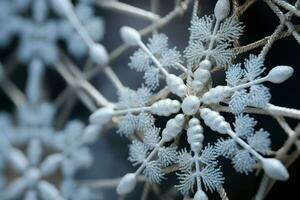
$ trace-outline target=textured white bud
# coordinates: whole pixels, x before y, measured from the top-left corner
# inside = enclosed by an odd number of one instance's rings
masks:
[[[124,27],[121,27],[120,31],[121,37],[124,42],[129,45],[134,46],[139,45],[137,44],[141,41],[141,37],[139,33],[136,29],[126,26],[122,26]]]
[[[264,158],[262,161],[262,165],[265,172],[268,176],[276,180],[285,181],[289,178],[289,174],[286,168],[279,160],[272,158]]]
[[[71,10],[73,6],[70,0],[52,0],[52,5],[56,12],[60,14],[64,15]]]
[[[41,172],[44,176],[48,176],[54,174],[56,171],[60,166],[63,160],[63,156],[61,154],[57,153],[58,154],[53,154],[47,157],[46,158],[41,164],[40,166]]]
[[[277,83],[278,84],[283,82],[290,78],[294,72],[294,69],[292,67],[286,66],[276,66],[276,67],[272,69],[269,73],[267,77],[269,81],[273,83]]]
[[[161,100],[155,103],[151,106],[151,113],[154,114],[161,116],[168,116],[175,113],[179,112],[180,108],[180,102],[176,100],[166,99],[162,100]]]
[[[192,150],[196,153],[198,153],[201,151],[202,147],[202,143],[204,138],[203,133],[203,129],[201,125],[199,120],[195,118],[192,118],[189,122],[189,127],[187,130],[187,140],[190,145]]]
[[[5,193],[4,194],[5,198],[3,199],[18,199],[22,194],[28,187],[28,182],[26,178],[24,177],[20,177],[22,178],[17,178],[16,180],[12,181],[12,183],[5,189]]]
[[[112,119],[114,112],[114,110],[113,109],[104,107],[105,108],[101,108],[96,111],[91,115],[90,115],[89,119],[90,123],[94,124],[103,125],[107,123]]]
[[[123,177],[120,182],[116,189],[117,193],[120,195],[124,195],[130,193],[135,187],[137,181],[136,179],[136,175],[133,173],[129,173],[124,176]]]
[[[186,94],[186,90],[187,90],[186,86],[181,78],[173,74],[169,74],[166,79],[166,84],[167,82],[168,87],[172,93],[177,95],[181,97],[185,96]]]
[[[206,83],[209,79],[211,76],[210,72],[208,70],[199,68],[194,72],[194,80],[197,80],[203,82],[201,83]]]
[[[183,101],[181,107],[183,111],[186,115],[192,115],[196,114],[200,106],[200,99],[198,97],[194,96],[187,96]]]
[[[84,130],[84,132],[82,138],[82,142],[85,143],[91,143],[96,141],[98,137],[100,132],[101,132],[102,126],[97,124],[91,124],[87,126]]]
[[[184,116],[183,114],[179,114],[175,116],[175,118],[169,120],[167,123],[165,128],[162,132],[162,139],[164,142],[168,142],[175,138],[182,130],[184,122]]]
[[[192,83],[192,89],[196,92],[201,92],[204,87],[204,86],[210,78],[211,76],[210,72],[206,69],[201,68],[199,67],[194,73],[194,79]]]
[[[206,59],[202,61],[201,61],[199,65],[200,70],[201,69],[210,70],[212,67],[212,65],[210,61]]]
[[[20,150],[16,149],[11,149],[9,152],[8,157],[9,161],[14,169],[19,172],[24,172],[29,165],[28,161],[24,154]]]
[[[41,181],[38,183],[38,187],[37,187],[39,192],[40,192],[42,199],[48,199],[63,200],[63,199],[60,195],[58,189],[52,184],[46,181]]]
[[[99,65],[103,65],[107,63],[109,59],[109,57],[107,52],[104,46],[100,44],[96,43],[94,43],[94,44],[90,46],[89,54],[92,61]]]
[[[207,108],[204,108],[200,110],[200,114],[202,118],[203,119],[205,124],[213,130],[222,134],[227,134],[230,129],[231,131],[230,124],[225,121],[224,117],[221,116],[218,112],[214,111],[211,110]]]
[[[222,21],[223,20],[229,15],[230,11],[230,4],[229,0],[218,0],[215,6],[214,13],[215,16],[218,21]]]
[[[201,190],[199,190],[199,192],[198,190],[194,196],[193,200],[208,200],[208,198],[206,194]]]
[[[203,103],[208,104],[215,104],[220,102],[224,100],[232,94],[232,91],[230,87],[228,86],[218,86],[214,88],[212,88],[207,92],[203,95],[202,99],[201,99]]]

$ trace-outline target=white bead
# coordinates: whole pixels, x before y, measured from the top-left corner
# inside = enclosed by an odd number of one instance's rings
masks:
[[[279,160],[272,158],[264,158],[262,161],[262,165],[265,172],[268,176],[276,180],[285,181],[289,178],[289,174],[286,168]]]
[[[195,80],[193,80],[191,86],[193,90],[193,91],[197,92],[201,92],[203,90],[204,86],[204,85],[201,81]]]
[[[182,129],[184,122],[184,116],[183,114],[179,114],[175,116],[175,118],[169,120],[167,123],[165,128],[162,132],[162,139],[164,142],[168,142],[174,139],[182,130]]]
[[[136,182],[136,175],[133,173],[129,173],[124,176],[123,177],[120,182],[116,189],[117,193],[120,195],[124,195],[129,193],[135,188]]]
[[[193,200],[208,200],[208,198],[206,194],[201,190],[199,190],[199,192],[198,190],[194,196]]]
[[[61,154],[57,153],[49,156],[41,163],[40,168],[43,175],[44,176],[46,176],[53,175],[60,166],[63,160],[63,156]]]
[[[70,0],[52,0],[52,3],[53,7],[57,13],[58,12],[60,14],[64,15],[71,10],[73,6]]]
[[[180,108],[180,102],[176,100],[166,99],[162,100],[161,100],[155,103],[151,106],[151,113],[154,114],[161,116],[168,116],[175,113],[179,112]]]
[[[90,47],[89,54],[92,61],[99,65],[103,65],[107,63],[109,59],[108,53],[107,52],[104,46],[100,44],[96,43],[95,43],[91,46]]]
[[[201,61],[199,65],[200,70],[201,69],[210,70],[212,67],[212,65],[210,61],[206,59],[206,60]]]
[[[276,67],[272,69],[269,73],[267,77],[269,81],[273,83],[277,83],[278,84],[283,82],[290,78],[293,74],[294,73],[294,69],[292,67],[286,66],[276,66]]]
[[[199,120],[195,118],[192,118],[189,122],[189,127],[187,130],[187,139],[189,144],[190,144],[192,151],[196,152],[194,153],[198,153],[201,151],[202,147],[202,143],[204,138],[203,133],[203,129],[201,125]]]
[[[31,168],[27,170],[25,174],[25,176],[27,180],[29,185],[32,186],[41,178],[41,174],[39,169],[35,168]]]
[[[199,67],[194,73],[194,79],[192,83],[192,89],[196,92],[201,92],[204,87],[204,86],[208,80],[209,80],[211,76],[210,72],[206,69],[202,68]]]
[[[213,111],[207,108],[204,108],[200,110],[200,114],[202,118],[203,119],[205,124],[213,130],[218,132],[222,134],[227,134],[230,129],[231,131],[230,124],[225,121],[224,117],[223,117],[218,113],[219,112]]]
[[[200,106],[200,101],[198,97],[194,96],[187,96],[183,101],[181,107],[183,111],[186,115],[192,115],[196,114]]]
[[[222,101],[228,97],[232,94],[232,91],[230,87],[228,86],[218,86],[214,88],[212,88],[207,92],[203,95],[202,99],[201,99],[203,103],[208,104],[214,104],[218,103]]]
[[[218,21],[222,21],[223,20],[229,15],[230,11],[230,4],[229,0],[218,0],[218,1],[215,6],[214,13],[215,16]]]
[[[38,187],[37,187],[39,192],[40,192],[42,199],[48,199],[63,200],[63,199],[60,195],[58,189],[52,184],[46,181],[41,181],[38,183]]]
[[[121,27],[120,31],[121,37],[124,42],[129,45],[134,46],[139,45],[137,44],[141,41],[141,37],[138,31],[137,30],[127,26],[122,26],[124,27]]]
[[[89,118],[90,123],[94,124],[103,125],[107,123],[112,119],[114,112],[114,110],[113,109],[104,107],[105,108],[101,108],[94,112]]]
[[[177,95],[181,97],[185,96],[186,94],[187,87],[186,86],[183,81],[180,77],[176,76],[173,74],[169,74],[166,79],[166,84],[167,82],[168,87],[172,93]]]
[[[84,132],[82,138],[82,142],[84,143],[88,143],[88,144],[96,141],[98,137],[100,132],[101,132],[102,126],[97,124],[91,124],[87,126],[84,130]]]

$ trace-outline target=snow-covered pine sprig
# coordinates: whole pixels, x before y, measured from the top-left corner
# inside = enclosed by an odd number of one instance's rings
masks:
[[[188,63],[194,66],[194,69],[197,69],[201,61],[206,60],[210,60],[213,64],[213,66],[227,67],[231,63],[231,59],[234,58],[234,54],[231,48],[232,44],[231,44],[234,40],[238,39],[242,32],[243,27],[239,21],[238,23],[237,17],[233,15],[229,17],[230,11],[230,4],[229,0],[220,0],[215,4],[214,16],[205,16],[201,18],[197,17],[197,12],[194,11],[190,29],[191,36],[190,34],[189,44],[184,53],[185,59],[186,57]],[[197,7],[197,2],[194,6]]]
[[[167,69],[172,68],[176,68],[176,64],[182,62],[180,52],[176,50],[176,48],[172,49],[168,48],[168,39],[166,35],[162,34],[154,34],[149,40],[148,46],[149,50],[160,62],[163,67]],[[158,68],[154,66],[153,62],[147,53],[145,53],[142,49],[138,49],[130,58],[129,67],[139,72],[144,72],[144,78],[146,86],[154,90],[159,86],[159,72],[160,72]]]
[[[160,164],[167,165],[175,159],[166,158],[167,155],[162,155],[163,153],[174,154],[173,150],[169,149],[167,152],[165,147],[163,147],[164,143],[172,141],[178,134],[182,131],[184,122],[184,117],[182,114],[178,114],[173,118],[168,121],[165,128],[162,132],[162,136],[160,140],[157,136],[154,140],[156,140],[159,142],[154,145],[153,144],[153,138],[147,138],[151,135],[145,136],[148,145],[148,149],[151,145],[152,152],[148,152],[147,147],[143,143],[138,141],[134,141],[131,147],[131,154],[129,159],[137,164],[141,163],[140,167],[133,173],[129,173],[124,176],[117,187],[116,190],[119,195],[130,193],[134,188],[136,184],[137,176],[143,172],[145,176],[149,177],[151,181],[160,182],[163,176]],[[153,158],[157,155],[158,157],[158,161],[153,161]],[[157,133],[147,133],[149,134],[153,134],[157,135]]]
[[[138,31],[130,27],[125,26],[120,29],[120,33],[123,40],[126,44],[134,46],[139,46],[141,49],[147,56],[148,61],[146,60],[142,60],[143,65],[149,65],[145,63],[143,63],[144,61],[149,62],[150,60],[154,63],[151,66],[151,68],[155,67],[157,71],[159,71],[164,77],[166,81],[166,83],[170,91],[174,94],[180,96],[178,97],[183,97],[185,96],[187,92],[187,88],[182,79],[179,77],[175,75],[168,72],[164,66],[164,63],[161,62],[165,60],[160,60],[156,58],[155,54],[151,52],[151,48],[153,50],[156,45],[157,47],[157,41],[155,44],[149,43],[148,47],[144,44]]]
[[[57,186],[53,183],[50,177],[56,173],[61,166],[63,173],[61,180],[68,178],[72,178],[77,170],[90,164],[91,158],[91,154],[85,145],[94,141],[95,137],[91,137],[83,131],[83,124],[77,121],[69,122],[65,130],[61,131],[57,131],[53,128],[54,110],[54,106],[49,103],[45,103],[42,99],[42,87],[44,71],[45,69],[40,60],[33,60],[28,70],[28,76],[26,88],[27,103],[19,108],[17,112],[18,114],[15,124],[16,127],[8,126],[1,128],[0,136],[1,140],[0,151],[1,156],[4,162],[0,164],[1,167],[10,167],[18,176],[8,182],[1,188],[0,195],[0,199],[38,199],[61,200],[66,199]],[[0,118],[9,122],[8,118]],[[25,151],[22,150],[25,146]]]
[[[257,122],[252,118],[247,115],[237,115],[234,125],[234,129],[236,136],[246,141],[249,145],[251,147],[256,151],[264,155],[268,155],[270,148],[271,143],[268,132],[261,129],[257,131],[254,131],[254,127]],[[215,143],[216,148],[216,152],[220,155],[232,160],[233,165],[236,171],[242,173],[248,174],[248,173],[253,171],[256,163],[257,165],[257,160],[246,150],[242,148],[238,145],[234,139],[230,138],[225,140],[220,138],[216,144]]]
[[[77,16],[75,12],[74,7],[71,1],[69,0],[53,0],[53,2],[55,6],[60,12],[63,15],[69,20],[71,24],[75,29],[84,42],[88,47],[89,51],[89,55],[92,61],[99,65],[104,65],[108,63],[108,59],[109,59],[107,51],[103,45],[95,42],[93,36],[92,38],[89,32],[82,24],[80,20]]]
[[[202,97],[201,101],[206,104],[213,104],[220,103],[230,97],[229,106],[232,112],[236,114],[242,113],[246,106],[252,106],[260,108],[265,108],[269,102],[271,97],[270,93],[268,88],[262,85],[262,83],[267,82],[278,84],[282,83],[292,76],[293,72],[293,68],[288,66],[277,66],[269,71],[267,75],[261,78],[261,75],[265,69],[263,66],[263,62],[259,56],[250,55],[249,59],[246,59],[244,64],[245,68],[244,70],[241,68],[241,64],[234,65],[228,68],[226,75],[227,86],[219,86],[212,88],[207,92]]]
[[[178,161],[180,168],[180,173],[177,173],[178,177],[180,181],[180,184],[176,186],[181,193],[185,195],[191,190],[193,190],[196,181],[197,191],[194,196],[194,200],[206,200],[208,199],[202,187],[202,182],[204,185],[206,190],[210,190],[211,191],[219,189],[222,184],[224,179],[222,173],[218,167],[217,169],[218,162],[216,159],[217,155],[215,151],[213,146],[208,145],[202,150],[204,137],[203,133],[203,129],[198,119],[192,118],[189,122],[187,132],[187,140],[190,145],[192,153],[185,150],[181,150],[178,157]]]
[[[200,110],[200,114],[205,124],[213,130],[221,134],[226,134],[230,136],[237,144],[251,155],[251,156],[262,164],[262,167],[267,175],[271,178],[277,180],[284,181],[289,178],[289,174],[285,166],[278,160],[274,158],[266,158],[262,156],[259,152],[261,149],[257,147],[255,143],[257,138],[255,138],[246,142],[237,135],[231,128],[230,124],[225,121],[225,120],[218,112],[210,110],[209,108],[204,108]],[[253,141],[253,148],[249,145]],[[243,159],[245,158],[244,154],[240,155]],[[237,166],[243,167],[243,164],[238,164]],[[265,134],[264,136],[260,139],[264,138]],[[239,171],[243,171],[242,169]]]
[[[163,99],[156,102],[149,106],[145,106],[144,101],[130,101],[136,99],[142,100],[140,95],[143,95],[145,93],[135,93],[135,95],[131,96],[130,93],[125,93],[121,98],[120,105],[122,105],[121,107],[111,108],[105,107],[99,109],[93,113],[90,117],[90,124],[102,127],[107,123],[111,121],[114,116],[119,117],[120,115],[120,122],[118,132],[121,135],[129,136],[133,134],[135,130],[145,131],[149,128],[154,127],[154,120],[152,115],[167,116],[178,113],[180,109],[180,102],[176,100],[167,99]],[[133,102],[139,102],[136,104]],[[134,107],[130,107],[131,104]]]

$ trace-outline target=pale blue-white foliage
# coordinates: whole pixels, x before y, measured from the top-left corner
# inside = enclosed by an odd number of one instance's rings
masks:
[[[231,42],[239,37],[242,33],[243,28],[241,24],[233,14],[231,17],[225,19],[220,25],[215,35],[213,35],[213,30],[215,26],[215,17],[211,15],[200,18],[198,16],[194,15],[191,22],[190,33],[190,37],[189,44],[184,53],[188,63],[194,65],[198,66],[199,64],[207,55],[210,60],[214,61],[217,66],[226,67],[231,63],[231,59],[235,56],[231,48]],[[209,49],[209,45],[212,39],[215,42],[211,49]]]
[[[154,125],[154,120],[153,116],[147,113],[142,112],[136,115],[129,112],[124,116],[120,117],[120,120],[118,124],[118,128],[117,133],[124,136],[128,137],[134,133],[136,131],[142,131],[142,132],[146,130]],[[119,98],[118,107],[121,108],[137,108],[145,106],[147,102],[151,96],[151,92],[148,88],[144,87],[144,86],[136,90],[133,90],[129,88],[124,88],[123,90],[119,91]]]
[[[170,146],[169,147],[163,146],[159,147],[157,154],[157,159],[152,160],[148,161],[146,160],[152,150],[157,147],[157,145],[160,140],[160,135],[159,137],[160,129],[153,126],[144,131],[144,136],[143,141],[133,140],[131,145],[129,147],[129,156],[128,160],[132,162],[134,166],[139,165],[145,162],[145,167],[142,173],[152,182],[160,183],[163,178],[162,168],[169,166],[177,161],[177,154],[176,147]]]
[[[214,147],[208,144],[201,152],[200,157],[197,157],[190,152],[184,149],[179,152],[178,159],[178,163],[180,167],[180,173],[177,173],[179,180],[179,185],[175,185],[182,194],[188,194],[189,190],[193,190],[198,175],[207,191],[208,190],[213,191],[219,189],[223,183],[224,179],[223,175],[218,166],[217,155],[214,149]],[[196,161],[200,167],[199,171],[197,171],[196,166]]]
[[[64,198],[68,200],[86,200],[84,199],[91,200],[97,200],[102,199],[101,193],[98,193],[91,191],[91,189],[87,187],[82,185],[78,185],[74,179],[72,178],[65,178],[62,182],[60,188],[61,188],[61,192]]]
[[[168,39],[166,35],[162,34],[154,34],[149,40],[147,46],[151,52],[160,62],[164,68],[176,68],[176,63],[181,63],[181,56],[180,52],[175,49],[177,48],[170,49],[168,46]],[[144,72],[145,83],[148,87],[152,89],[156,89],[159,84],[159,71],[148,55],[141,49],[136,50],[130,58],[131,62],[129,63],[129,67],[139,72]]]
[[[118,97],[119,95],[119,100],[118,105],[120,108],[124,108],[141,107],[145,105],[149,100],[152,94],[150,90],[146,87],[142,87],[136,90],[133,90],[129,88],[125,88],[120,91],[119,92]]]
[[[8,45],[16,32],[18,28],[18,21],[16,16],[15,15],[16,9],[15,9],[13,4],[9,1],[2,0],[1,2],[0,0],[0,23],[1,27],[0,32],[0,47],[3,47]]]
[[[92,162],[92,157],[89,148],[87,148],[83,142],[84,125],[79,121],[69,121],[67,124],[65,129],[58,134],[54,141],[55,145],[57,151],[61,152],[62,158],[61,169],[64,176],[68,177],[72,177],[79,170],[77,169],[85,168],[89,167]]]
[[[69,189],[69,193],[64,193],[52,183],[51,177],[60,170],[62,175],[61,181],[73,179],[76,172],[80,169],[88,167],[92,161],[92,156],[86,144],[94,141],[84,137],[90,137],[84,133],[84,125],[79,121],[72,121],[68,122],[65,129],[58,131],[53,128],[53,121],[55,113],[55,109],[54,105],[37,98],[37,101],[30,101],[29,98],[27,103],[20,106],[17,110],[15,119],[11,118],[9,114],[1,113],[0,118],[0,173],[0,198],[4,200],[17,199],[24,199],[32,200],[36,199],[49,200],[64,200],[95,199],[91,191],[74,183]],[[5,180],[5,168],[9,168],[18,175],[15,179],[10,180],[7,184]],[[40,94],[41,90],[30,83],[36,74],[30,73],[27,85],[29,91],[35,90]],[[77,196],[70,196],[71,189],[73,194],[76,192]],[[37,93],[37,97],[42,96]],[[29,93],[27,91],[27,99]]]
[[[123,135],[127,137],[131,136],[135,131],[140,131],[142,132],[147,131],[153,127],[154,125],[154,120],[153,116],[147,113],[141,113],[137,115],[134,115],[130,113],[128,113],[128,114],[120,118],[120,121],[119,121],[117,133],[121,135]]]
[[[0,46],[7,46],[12,38],[16,36],[19,38],[18,53],[19,60],[22,62],[28,63],[34,59],[40,59],[47,65],[54,65],[58,60],[59,51],[58,41],[63,40],[67,43],[67,48],[72,55],[79,58],[84,56],[88,51],[87,46],[79,35],[65,18],[60,11],[51,0],[47,1],[25,0],[13,0],[11,1],[1,1],[1,10],[0,23],[2,28],[0,31]],[[103,38],[104,30],[104,23],[102,17],[95,17],[92,7],[84,1],[78,1],[74,7],[75,8],[75,12],[83,26],[94,41],[98,41]],[[53,17],[50,13],[55,15]]]
[[[81,22],[82,24],[89,34],[94,41],[99,41],[103,38],[104,32],[104,22],[102,18],[100,17],[95,17],[93,8],[89,5],[84,3],[79,3],[75,8],[75,13]],[[87,51],[88,53],[88,47],[79,35],[67,20],[62,20],[58,25],[61,29],[60,33],[62,38],[66,41],[68,50],[74,57],[79,58],[83,56]]]
[[[53,21],[47,21],[41,24],[39,24],[33,21],[28,19],[24,19],[20,18],[20,29],[18,33],[20,39],[20,43],[18,47],[18,56],[21,61],[27,63],[34,59],[38,59],[42,60],[45,64],[50,65],[54,64],[58,58],[58,47],[56,43],[58,39],[57,24]]]
[[[242,113],[246,106],[252,106],[262,108],[266,107],[269,102],[271,98],[269,91],[269,89],[261,84],[255,84],[257,85],[252,85],[247,89],[241,89],[234,92],[229,102],[229,106],[232,112],[236,114]],[[260,78],[265,69],[263,65],[263,60],[259,56],[251,55],[248,57],[250,58],[245,60],[244,65],[244,70],[241,66],[243,65],[239,64],[233,65],[229,67],[226,72],[226,79],[228,86],[232,87],[241,85],[241,84],[249,82],[256,80]]]
[[[252,118],[247,115],[237,115],[236,120],[234,124],[234,130],[237,136],[244,140],[256,151],[266,156],[269,152],[271,143],[268,132],[261,129],[257,131],[253,129],[257,122]],[[249,152],[241,147],[236,143],[234,139],[219,139],[215,146],[216,146],[216,152],[220,155],[232,160],[233,165],[236,171],[242,173],[249,174],[247,173],[252,172],[257,161]]]

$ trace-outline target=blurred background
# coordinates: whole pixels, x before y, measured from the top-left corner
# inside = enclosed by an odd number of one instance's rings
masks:
[[[116,134],[115,129],[111,129],[100,138],[98,142],[91,146],[94,156],[94,163],[90,169],[80,171],[78,178],[84,180],[93,180],[115,178],[123,176],[127,172],[135,170],[127,160],[129,140]],[[300,109],[300,46],[291,36],[276,42],[266,58],[265,63],[266,68],[270,69],[278,65],[288,65],[294,67],[295,71],[293,77],[281,85],[267,84],[271,91],[272,96],[271,103],[280,106],[288,107]],[[243,45],[250,43],[272,34],[279,22],[278,18],[263,1],[258,1],[246,12],[242,15],[240,19],[245,25],[244,34],[239,42]],[[101,42],[110,52],[120,45],[122,42],[119,35],[119,30],[121,26],[125,25],[140,29],[150,24],[150,22],[142,19],[116,12],[99,8],[96,8],[96,16],[102,16],[105,21],[105,32],[104,37]],[[226,178],[224,187],[228,194],[230,200],[244,200],[251,199],[255,193],[261,177],[252,175],[247,176],[236,173],[228,160],[221,160],[222,164],[222,170]],[[187,45],[189,34],[188,28],[190,24],[191,12],[191,7],[184,15],[177,18],[165,27],[158,31],[164,33],[169,37],[169,43],[171,47],[176,46],[178,50],[183,51]],[[293,189],[300,184],[300,159],[289,168],[290,174],[290,178],[287,182],[281,183],[276,183],[267,199],[277,199],[284,197],[287,199],[297,199],[298,191]],[[142,85],[142,75],[128,68],[129,58],[135,50],[135,48],[131,48],[111,64],[114,70],[126,86],[135,89]],[[278,124],[275,119],[268,117],[254,116],[258,121],[257,128],[263,128],[271,133],[272,149],[276,150],[285,142],[286,135]],[[47,69],[45,89],[50,100],[54,100],[66,86],[65,81],[56,73],[54,69]],[[103,74],[98,75],[91,81],[108,100],[117,101],[117,96],[112,86]],[[24,90],[27,74],[27,68],[19,64],[18,67],[10,77],[17,85],[20,89]],[[69,118],[72,119],[80,119],[86,122],[90,113],[78,100]],[[3,64],[13,54],[18,44],[18,38],[14,38],[12,44],[7,48],[0,50],[0,57]],[[200,6],[199,15],[212,14],[216,0],[200,0]],[[164,16],[174,8],[174,0],[160,0],[160,6],[157,14]],[[1,90],[0,93],[0,107],[1,111],[5,111],[14,112],[14,106]],[[175,175],[168,175],[162,186],[162,194],[172,191],[170,188],[177,183]],[[150,7],[150,0],[124,0],[123,2],[148,10]],[[114,189],[106,189],[102,191],[105,200],[117,199]],[[216,84],[224,84],[224,72],[220,71],[214,78]],[[141,185],[127,199],[138,199],[142,189]],[[157,125],[164,127],[167,119],[157,118]],[[79,67],[83,67],[84,59],[80,60],[70,56],[76,63]],[[237,57],[237,61],[241,61],[248,56],[248,52]],[[298,125],[296,121],[288,120],[292,127]],[[207,142],[212,142],[217,137],[209,136]],[[249,53],[257,54],[260,52],[260,48]],[[152,195],[149,199],[160,199],[158,196]],[[206,130],[207,135],[213,135],[213,132]],[[181,199],[175,196],[171,199]],[[217,197],[211,196],[211,200]],[[296,1],[290,1],[291,4]]]

